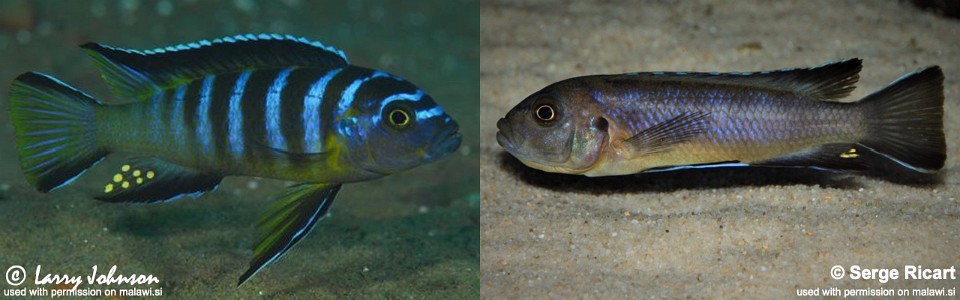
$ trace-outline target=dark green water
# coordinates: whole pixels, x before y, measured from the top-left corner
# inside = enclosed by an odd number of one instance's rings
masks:
[[[34,269],[40,264],[43,273],[89,276],[94,264],[102,271],[116,265],[120,274],[151,274],[161,281],[147,287],[162,288],[165,296],[196,299],[273,297],[282,298],[479,298],[479,189],[479,4],[475,1],[321,1],[292,0],[274,1],[162,1],[0,1],[0,144],[0,272],[18,264],[26,269],[27,282],[15,288],[34,287]],[[94,65],[78,45],[91,41],[135,49],[146,49],[237,34],[265,32],[280,33],[306,37],[344,50],[352,64],[385,70],[412,81],[433,96],[460,125],[464,138],[461,150],[446,159],[386,178],[345,186],[332,210],[333,217],[322,220],[314,231],[280,261],[266,269],[241,288],[235,288],[237,277],[246,269],[257,234],[255,222],[285,184],[281,181],[228,177],[218,190],[202,197],[155,205],[103,204],[90,197],[102,191],[100,184],[125,158],[113,155],[71,185],[48,194],[39,193],[27,184],[19,168],[6,97],[11,80],[21,72],[38,71],[51,74],[111,104],[127,101],[113,98]],[[81,284],[81,288],[107,289],[123,287]],[[14,289],[3,279],[0,289]]]

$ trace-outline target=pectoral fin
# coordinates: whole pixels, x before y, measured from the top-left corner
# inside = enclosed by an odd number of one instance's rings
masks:
[[[110,202],[124,202],[147,203],[170,201],[185,195],[199,195],[214,189],[222,181],[222,176],[215,174],[207,174],[185,167],[154,158],[134,158],[121,166],[117,173],[112,174],[104,186],[104,194],[95,198],[99,200]]]
[[[672,118],[645,129],[632,137],[626,140],[625,144],[631,146],[635,156],[640,156],[669,150],[673,146],[687,141],[694,137],[698,136],[706,130],[708,112],[697,111],[695,112],[684,112]]]
[[[287,188],[276,202],[263,215],[258,225],[261,235],[260,239],[254,251],[254,257],[250,263],[250,267],[239,279],[238,286],[243,284],[258,272],[268,265],[278,260],[304,237],[310,232],[320,218],[326,214],[342,185],[338,184],[301,184]]]
[[[324,160],[328,158],[331,153],[322,149],[318,152],[309,152],[308,150],[296,151],[286,148],[277,148],[267,145],[265,141],[253,141],[252,143],[255,147],[259,147],[265,150],[265,152],[275,155],[293,158],[303,160]]]

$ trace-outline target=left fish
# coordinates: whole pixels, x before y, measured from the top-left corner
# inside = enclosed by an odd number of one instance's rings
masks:
[[[93,97],[48,75],[32,72],[22,74],[13,81],[9,99],[21,166],[28,181],[43,193],[67,184],[113,151],[144,155],[126,162],[104,185],[104,194],[95,198],[103,201],[148,203],[166,201],[185,195],[195,196],[213,190],[225,176],[255,176],[307,182],[287,188],[258,224],[261,234],[248,270],[240,278],[238,285],[280,258],[307,234],[328,211],[342,184],[378,178],[436,160],[458,149],[461,139],[457,124],[427,94],[410,82],[385,72],[351,65],[342,51],[319,43],[288,35],[248,34],[143,51],[123,49],[95,43],[82,44],[96,62],[104,79],[120,99],[134,101],[124,105],[103,105]]]

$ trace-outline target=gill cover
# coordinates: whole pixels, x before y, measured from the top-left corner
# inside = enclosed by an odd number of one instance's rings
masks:
[[[390,174],[435,160],[455,150],[460,145],[460,137],[457,123],[428,95],[408,81],[376,70],[382,76],[374,75],[357,87],[352,106],[340,115],[336,125],[339,137],[349,150],[346,154],[352,164],[370,172],[381,174]]]
[[[510,153],[528,166],[546,171],[554,171],[577,174],[588,171],[601,159],[600,155],[608,140],[608,121],[593,108],[593,98],[583,90],[564,81],[547,87],[528,97],[509,112],[498,124],[499,131],[497,135],[498,142]]]

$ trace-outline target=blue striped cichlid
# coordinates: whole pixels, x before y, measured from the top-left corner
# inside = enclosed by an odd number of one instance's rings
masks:
[[[123,152],[137,154],[109,178],[104,178],[103,194],[95,199],[111,202],[135,202],[146,203],[168,201],[184,195],[198,195],[214,189],[225,176],[256,176],[304,182],[287,188],[257,224],[261,232],[249,269],[240,277],[239,286],[266,266],[277,261],[306,235],[326,213],[343,184],[377,178],[434,161],[458,149],[461,139],[456,122],[428,95],[412,83],[386,72],[350,65],[344,52],[317,42],[287,35],[249,34],[141,51],[90,43],[80,46],[88,51],[118,99],[130,102],[122,105],[102,105],[97,99],[51,76],[34,72],[25,73],[13,80],[9,100],[21,166],[28,181],[43,193],[67,184],[110,153]]]
[[[946,147],[943,126],[943,73],[939,67],[933,66],[905,75],[888,86],[856,102],[838,102],[854,89],[861,69],[861,59],[851,59],[814,68],[742,73],[653,72],[577,77],[552,84],[526,98],[498,121],[497,142],[527,166],[549,172],[598,176],[619,175],[690,168],[762,166],[781,167],[804,167],[834,171],[871,170],[890,163],[907,172],[935,173],[944,166]]]

